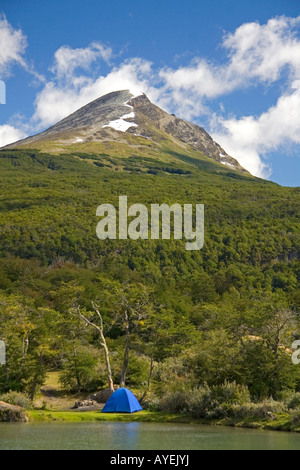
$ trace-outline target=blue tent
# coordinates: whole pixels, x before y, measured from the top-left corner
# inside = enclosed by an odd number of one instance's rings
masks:
[[[138,401],[132,392],[126,388],[120,388],[115,391],[108,400],[101,412],[108,413],[116,413],[120,412],[127,413],[131,413],[143,410]]]

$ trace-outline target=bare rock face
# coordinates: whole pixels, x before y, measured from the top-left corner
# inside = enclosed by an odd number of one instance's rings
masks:
[[[14,405],[1,401],[0,402],[0,422],[27,422],[28,420],[26,413],[21,407]]]
[[[144,93],[135,96],[127,89],[110,93],[97,99],[81,108],[45,131],[36,135],[22,140],[14,144],[10,144],[5,148],[21,148],[25,145],[35,149],[34,144],[48,141],[68,145],[96,142],[112,141],[121,142],[127,145],[135,146],[134,137],[143,137],[156,146],[161,146],[166,139],[171,140],[180,149],[187,149],[200,152],[210,158],[226,166],[231,170],[246,171],[236,160],[227,154],[225,150],[221,148],[203,128],[168,113],[152,103]]]
[[[63,142],[76,143],[76,140],[85,142],[100,141],[111,135],[112,128],[108,126],[110,122],[113,122],[128,114],[133,110],[131,106],[125,104],[134,96],[127,90],[122,91],[113,92],[99,98],[81,108],[45,131],[36,135],[17,142],[19,148],[22,144],[35,143],[41,141],[54,140]],[[15,144],[10,144],[7,148],[17,147]]]
[[[154,125],[157,129],[162,131],[174,138],[179,145],[184,144],[189,146],[194,150],[198,150],[214,160],[234,169],[245,171],[234,158],[228,155],[224,149],[212,139],[205,129],[194,124],[179,118],[172,114],[169,114],[150,102],[146,95],[143,94],[130,100],[127,104],[131,104],[137,117],[136,121],[138,124],[138,132],[143,135],[147,136],[147,129]],[[137,132],[130,127],[129,132]],[[153,135],[148,137],[154,137]]]
[[[29,139],[58,138],[63,135],[73,133],[79,134],[83,132],[91,141],[97,132],[99,132],[104,136],[108,133],[103,130],[109,123],[118,119],[122,116],[129,114],[130,109],[131,107],[124,104],[132,98],[132,94],[127,90],[123,91],[110,93],[93,101],[72,114],[42,133],[35,136]]]

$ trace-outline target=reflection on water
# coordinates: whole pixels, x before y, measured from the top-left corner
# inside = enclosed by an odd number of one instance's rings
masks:
[[[141,423],[126,423],[127,425],[125,431],[127,435],[128,449],[136,449],[138,445],[138,437],[140,433],[139,430]]]
[[[104,422],[94,422],[92,423],[32,423],[28,424],[16,423],[0,423],[0,449],[27,449],[40,450],[55,449],[126,450],[179,450],[208,449],[215,450],[219,449],[282,450],[300,450],[300,435],[293,433],[286,433],[226,427],[161,423],[126,423]]]

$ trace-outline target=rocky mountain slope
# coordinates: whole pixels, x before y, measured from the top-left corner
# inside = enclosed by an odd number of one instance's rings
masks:
[[[93,101],[43,132],[10,145],[4,148],[34,148],[54,153],[65,152],[70,148],[94,153],[103,152],[103,143],[116,142],[126,144],[130,147],[160,148],[168,142],[180,153],[182,150],[196,152],[224,165],[230,169],[247,173],[234,158],[228,155],[224,149],[212,139],[210,135],[201,127],[186,121],[166,112],[152,103],[145,94],[135,96],[128,90],[123,90],[110,93]],[[90,144],[100,144],[91,146]]]

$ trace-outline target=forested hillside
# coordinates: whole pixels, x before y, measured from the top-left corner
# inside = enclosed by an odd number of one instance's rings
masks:
[[[158,399],[166,393],[183,392],[205,385],[212,387],[228,381],[247,386],[253,399],[278,398],[286,390],[300,390],[300,368],[291,363],[291,344],[300,334],[298,313],[300,306],[300,225],[299,220],[300,188],[286,188],[230,169],[205,157],[197,158],[190,152],[175,153],[170,149],[166,157],[117,154],[113,145],[111,150],[101,154],[75,152],[53,155],[30,149],[0,151],[0,274],[0,336],[7,344],[7,365],[0,367],[0,393],[15,390],[34,396],[44,382],[47,370],[57,370],[65,390],[90,392],[107,387],[107,374],[104,355],[97,330],[83,321],[79,313],[97,325],[99,320],[92,303],[96,304],[103,318],[104,333],[109,351],[114,382],[119,383],[128,352],[125,384]],[[118,205],[118,195],[127,195],[129,205],[138,202],[148,206],[152,203],[205,204],[205,243],[202,250],[187,252],[182,240],[99,240],[96,236],[96,207],[103,202]]]

